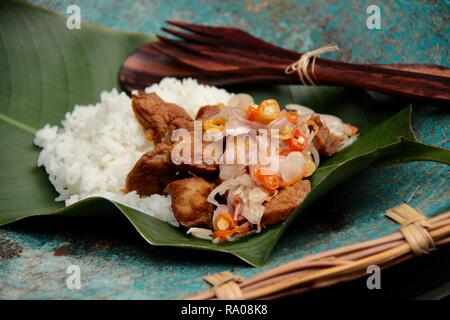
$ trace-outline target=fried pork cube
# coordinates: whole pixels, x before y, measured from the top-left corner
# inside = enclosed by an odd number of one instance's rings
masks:
[[[320,155],[324,157],[329,157],[335,153],[336,153],[339,147],[343,141],[343,139],[331,133],[329,129],[324,125],[319,116],[314,116],[310,119],[315,123],[316,123],[318,127],[318,131],[316,135],[313,140],[313,144],[317,149]],[[313,126],[310,126],[310,129],[313,129]]]
[[[219,166],[215,164],[208,164],[204,163],[198,164],[185,164],[183,163],[176,167],[181,171],[186,171],[191,173],[195,175],[203,175],[207,177],[209,179],[215,179],[219,173]]]
[[[171,130],[169,130],[170,126],[175,123],[175,128],[192,126],[192,119],[184,109],[175,104],[166,102],[154,93],[149,93],[140,95],[133,96],[132,105],[135,115],[138,121],[144,129],[146,137],[155,142],[155,144],[162,142],[168,143],[170,139]]]
[[[203,121],[206,120],[219,113],[223,107],[223,104],[218,104],[216,105],[210,105],[202,106],[198,111],[195,120],[199,120]]]
[[[168,139],[171,141],[170,139],[173,131],[179,129],[185,129],[190,132],[194,131],[194,123],[191,119],[179,118],[175,118],[169,125],[168,131],[169,129]]]
[[[309,180],[300,180],[292,185],[280,190],[275,197],[270,200],[264,204],[265,209],[261,221],[262,225],[271,225],[276,224],[285,219],[291,214],[291,212],[301,204],[311,189],[311,185]]]
[[[167,185],[166,192],[172,196],[172,209],[177,220],[180,224],[186,227],[202,227],[211,228],[214,209],[214,207],[211,203],[207,202],[207,198],[216,185],[210,183],[203,179],[198,177],[194,177],[173,181]]]
[[[148,196],[154,194],[162,194],[167,184],[174,180],[176,177],[176,172],[171,161],[170,150],[171,150],[170,146],[160,143],[152,150],[143,155],[134,166],[132,170],[128,174],[126,180],[126,187],[125,192],[127,193],[135,190],[140,196]]]

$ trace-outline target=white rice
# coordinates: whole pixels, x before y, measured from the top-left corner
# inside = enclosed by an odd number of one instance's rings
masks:
[[[219,103],[226,103],[232,95],[225,90],[212,86],[198,84],[197,80],[191,79],[182,79],[181,81],[174,78],[167,77],[161,80],[159,84],[155,84],[145,89],[145,93],[156,92],[163,100],[177,104],[182,107],[194,118],[200,106],[211,105]]]
[[[142,155],[153,148],[153,143],[146,140],[142,129],[136,120],[131,108],[131,99],[124,93],[119,93],[114,89],[109,92],[101,92],[100,102],[95,105],[76,106],[71,113],[67,113],[60,127],[47,125],[36,133],[34,143],[42,149],[38,159],[38,166],[44,166],[49,175],[49,179],[59,194],[55,201],[65,201],[66,206],[91,196],[100,196],[128,206],[176,226],[179,226],[171,209],[171,197],[156,195],[141,198],[134,191],[124,195],[122,191],[125,187],[125,180],[128,173]],[[226,103],[232,95],[225,90],[210,86],[200,85],[193,79],[178,80],[174,78],[163,78],[161,82],[145,89],[146,92],[155,92],[164,100],[180,105],[194,117],[199,107],[209,104]]]

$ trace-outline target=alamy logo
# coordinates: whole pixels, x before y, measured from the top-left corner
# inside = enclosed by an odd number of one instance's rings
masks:
[[[371,274],[366,281],[367,287],[370,290],[377,289],[381,289],[381,270],[379,266],[375,265],[371,265],[367,267],[367,274]]]
[[[66,284],[68,289],[72,290],[76,289],[77,290],[81,289],[81,270],[79,266],[77,265],[71,265],[66,269],[66,273],[70,275],[68,276],[66,280]]]
[[[68,5],[66,12],[68,15],[66,22],[66,27],[70,30],[72,30],[77,29],[77,30],[81,29],[81,10],[79,6],[75,5],[70,5],[69,7]]]
[[[379,6],[377,5],[371,5],[367,7],[366,12],[369,16],[366,21],[366,25],[369,30],[373,30],[375,29],[377,30],[381,29],[381,10]]]
[[[171,139],[175,144],[171,151],[171,159],[174,164],[199,164],[203,163],[210,164],[235,164],[252,165],[256,164],[265,165],[270,165],[271,172],[277,172],[279,168],[279,157],[275,156],[280,152],[279,138],[281,134],[279,129],[256,129],[232,128],[230,129],[223,127],[223,131],[214,128],[208,129],[203,133],[202,126],[202,121],[194,121],[194,131],[189,131],[180,127],[172,132]],[[241,135],[236,135],[237,130],[245,130],[245,132],[239,132]],[[225,147],[222,140],[225,139]]]

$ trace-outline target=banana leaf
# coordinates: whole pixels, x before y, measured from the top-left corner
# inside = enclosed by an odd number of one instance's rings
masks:
[[[33,145],[34,133],[46,123],[59,124],[66,112],[72,109],[75,104],[97,103],[101,91],[119,87],[116,77],[124,57],[143,43],[153,41],[154,37],[144,34],[126,33],[83,22],[80,30],[67,30],[65,17],[31,5],[2,1],[0,5],[0,172],[0,225],[5,225],[24,218],[41,215],[65,215],[89,217],[112,217],[123,213],[145,240],[154,245],[218,251],[232,254],[255,266],[263,265],[285,230],[308,206],[334,187],[361,171],[373,165],[387,165],[399,162],[423,160],[450,164],[450,151],[418,143],[411,128],[411,107],[400,103],[380,103],[369,93],[351,88],[286,86],[282,87],[245,87],[231,88],[235,91],[248,92],[255,96],[255,100],[272,97],[283,103],[293,102],[306,105],[322,113],[334,114],[359,127],[362,134],[355,144],[322,163],[312,178],[312,191],[299,208],[284,222],[266,229],[259,233],[234,242],[216,245],[207,241],[187,236],[182,230],[123,205],[100,198],[90,198],[65,208],[63,203],[54,201],[57,195],[50,183],[44,169],[36,167],[39,149]]]

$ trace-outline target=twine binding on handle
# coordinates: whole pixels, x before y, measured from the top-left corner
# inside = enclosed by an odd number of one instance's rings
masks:
[[[320,56],[320,54],[335,51],[339,51],[339,48],[335,45],[331,44],[322,47],[302,54],[299,60],[286,67],[285,72],[286,74],[290,74],[294,72],[298,73],[300,80],[303,85],[308,85],[304,78],[312,85],[317,85],[319,82],[316,77],[314,71],[316,58]],[[311,71],[311,75],[308,73],[308,69],[311,58],[312,60]]]
[[[436,246],[433,239],[427,229],[431,224],[427,221],[427,217],[422,214],[405,203],[397,207],[386,211],[385,215],[401,225],[400,230],[408,244],[410,245],[411,249],[416,256],[424,254],[436,249]]]
[[[216,274],[207,276],[203,278],[206,282],[212,285],[212,289],[218,299],[223,300],[243,300],[244,298],[238,283],[244,280],[242,277],[235,275],[228,271],[224,271]]]

